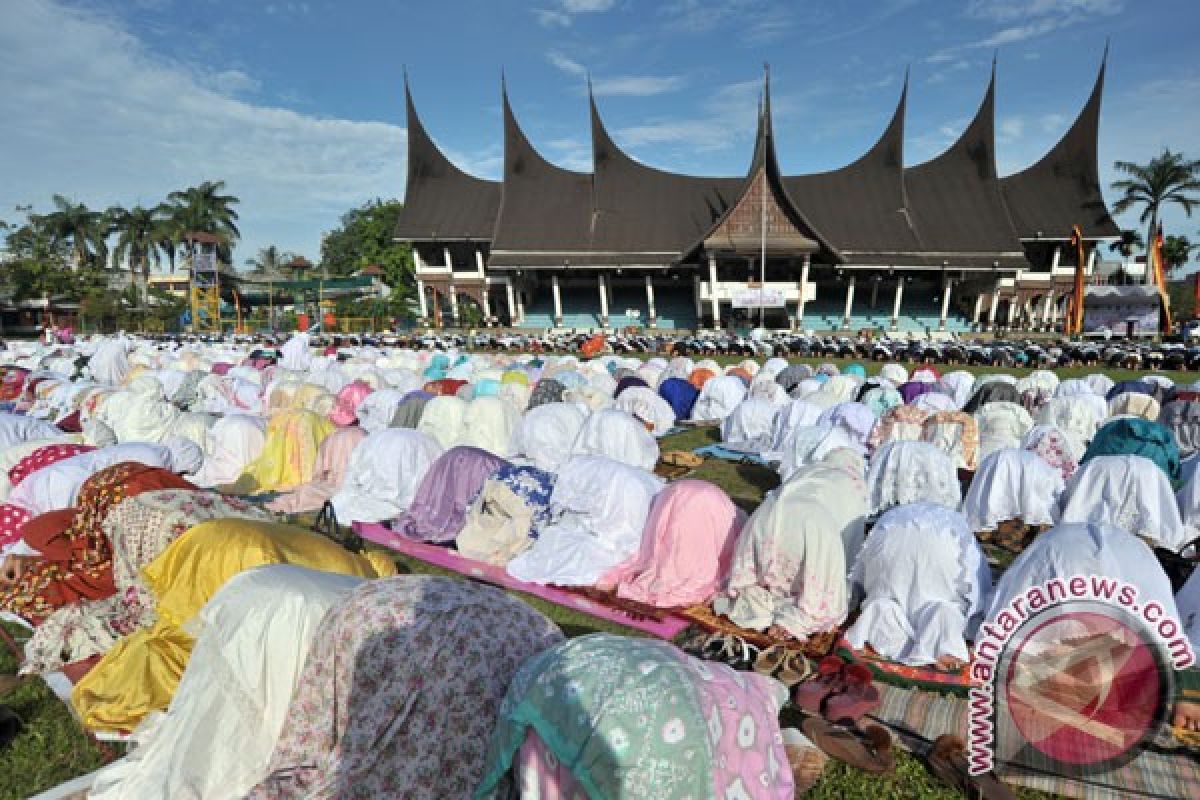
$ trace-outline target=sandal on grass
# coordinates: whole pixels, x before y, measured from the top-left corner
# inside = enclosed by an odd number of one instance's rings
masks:
[[[819,782],[829,761],[829,756],[822,751],[798,730],[791,728],[784,728],[782,732],[784,748],[792,771],[795,795],[799,796],[809,791]]]
[[[831,757],[863,771],[873,774],[885,774],[895,770],[895,760],[891,736],[885,729],[878,725],[868,725],[862,730],[835,725],[820,717],[813,716],[805,719],[800,729],[818,748]]]
[[[975,776],[969,773],[965,744],[961,737],[951,734],[944,734],[935,740],[926,758],[930,771],[947,786],[959,791],[972,800],[979,798],[983,800],[1015,800],[1016,796],[993,772]]]

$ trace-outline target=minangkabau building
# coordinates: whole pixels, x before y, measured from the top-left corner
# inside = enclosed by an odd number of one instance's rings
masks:
[[[407,87],[408,167],[405,203],[395,237],[413,246],[421,315],[427,323],[452,325],[468,315],[461,308],[471,302],[491,324],[515,327],[696,329],[763,324],[776,329],[924,332],[984,330],[999,327],[1051,330],[1064,314],[1078,255],[1069,243],[1073,225],[1082,229],[1089,273],[1100,245],[1120,237],[1101,193],[1096,153],[1105,68],[1102,62],[1092,93],[1066,134],[1040,161],[1017,173],[1000,178],[995,163],[995,64],[981,106],[956,143],[930,161],[908,167],[903,157],[907,80],[894,113],[876,144],[850,165],[827,173],[783,175],[776,154],[768,79],[764,84],[754,149],[743,177],[700,177],[663,171],[636,161],[612,140],[590,96],[593,171],[569,171],[544,159],[521,130],[503,86],[504,180],[489,181],[466,174],[444,156],[422,125]]]

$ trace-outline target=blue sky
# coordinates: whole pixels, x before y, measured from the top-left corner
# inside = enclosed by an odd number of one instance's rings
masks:
[[[912,165],[932,157],[956,137],[981,101],[993,54],[998,54],[998,164],[1005,174],[1035,161],[1063,133],[1089,93],[1107,36],[1113,38],[1099,144],[1103,177],[1111,181],[1113,159],[1145,161],[1166,146],[1200,158],[1200,66],[1193,57],[1200,7],[1194,0],[655,0],[421,0],[0,0],[0,218],[15,220],[17,203],[45,209],[56,191],[98,207],[158,202],[171,189],[220,177],[243,201],[239,263],[267,243],[317,258],[321,233],[335,226],[340,213],[373,197],[402,197],[406,170],[402,72],[407,67],[421,116],[434,138],[462,168],[496,178],[502,167],[499,85],[503,69],[518,118],[536,146],[552,161],[579,170],[590,166],[585,81],[590,72],[603,116],[619,145],[651,165],[698,174],[742,174],[750,157],[763,62],[770,62],[780,161],[788,173],[833,169],[855,159],[876,139],[893,112],[906,68],[912,70],[905,160]],[[1200,238],[1200,219],[1170,213],[1167,231]]]

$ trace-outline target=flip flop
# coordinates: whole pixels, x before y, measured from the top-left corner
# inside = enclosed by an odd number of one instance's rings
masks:
[[[846,663],[836,655],[830,655],[823,658],[817,665],[816,676],[795,686],[792,696],[793,704],[799,708],[811,714],[820,714],[825,700],[830,694],[839,688]]]
[[[2,750],[12,743],[23,730],[24,726],[22,721],[12,709],[8,706],[0,705],[0,750]]]
[[[784,728],[782,732],[784,747],[793,774],[794,792],[797,797],[811,790],[820,781],[830,758],[799,731],[793,728]]]
[[[831,757],[863,771],[873,774],[884,774],[895,770],[895,758],[890,734],[879,725],[869,725],[861,731],[851,728],[835,725],[820,717],[813,716],[805,719],[800,729],[818,748]]]
[[[880,707],[881,699],[878,689],[873,685],[873,676],[869,668],[861,664],[848,664],[843,672],[840,687],[825,698],[821,711],[824,717],[830,721],[844,723],[855,723],[864,716]]]
[[[930,771],[947,786],[959,791],[972,800],[1016,800],[1016,795],[992,772],[981,775],[971,775],[968,770],[965,743],[960,737],[952,734],[944,734],[934,741],[926,758]]]

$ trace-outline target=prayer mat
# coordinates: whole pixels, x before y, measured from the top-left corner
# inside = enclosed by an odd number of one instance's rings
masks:
[[[713,444],[692,450],[694,454],[704,457],[710,457],[738,463],[747,463],[766,466],[767,462],[759,454],[730,449],[718,444]]]
[[[837,643],[836,654],[848,662],[862,664],[870,669],[877,681],[901,688],[918,688],[935,692],[965,697],[970,689],[971,683],[968,664],[958,671],[951,672],[933,667],[913,667],[889,660],[869,649],[855,650],[844,638]]]
[[[662,639],[671,640],[688,626],[687,620],[669,611],[654,609],[657,619],[611,606],[609,600],[596,599],[604,594],[596,592],[595,596],[573,589],[531,583],[519,580],[509,575],[503,567],[468,558],[449,548],[412,541],[395,533],[383,525],[355,522],[354,532],[366,540],[432,565],[458,573],[466,577],[503,588],[529,594],[560,606],[584,613],[594,617],[648,633]],[[623,606],[628,606],[629,601],[622,601]]]
[[[1105,800],[1126,800],[1130,798],[1171,798],[1194,797],[1200,784],[1200,763],[1176,743],[1168,730],[1163,730],[1145,752],[1123,767],[1089,777],[1085,780],[1044,773],[1035,773],[1018,765],[997,764],[997,774],[1008,783],[1036,790],[1069,797]],[[880,689],[882,705],[870,718],[885,724],[898,734],[900,744],[915,754],[924,754],[937,736],[950,732],[967,740],[968,699],[918,690],[882,685]]]

